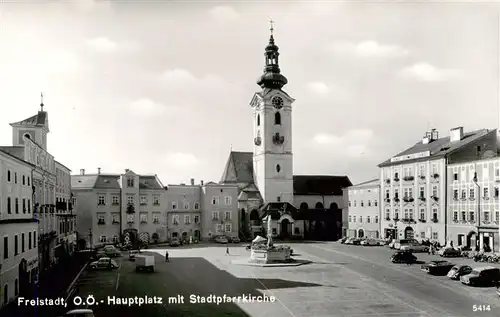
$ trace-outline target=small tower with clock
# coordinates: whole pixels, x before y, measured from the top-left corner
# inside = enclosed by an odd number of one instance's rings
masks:
[[[254,150],[253,157],[254,180],[265,203],[272,202],[286,202],[293,203],[293,166],[292,143],[292,104],[295,100],[282,89],[288,82],[286,77],[282,75],[279,65],[279,48],[275,44],[272,23],[269,43],[265,49],[265,65],[264,72],[256,83],[263,89],[259,92],[255,93],[250,104],[253,109]]]

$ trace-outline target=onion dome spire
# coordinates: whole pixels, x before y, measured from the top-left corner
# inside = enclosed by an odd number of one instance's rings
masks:
[[[257,83],[261,88],[280,89],[289,82],[288,81],[285,76],[281,75],[278,61],[279,53],[279,47],[275,44],[274,35],[273,37],[274,30],[274,26],[273,28],[274,21],[270,20],[270,35],[269,44],[266,46],[264,55],[265,57],[265,63],[264,74],[258,79]]]

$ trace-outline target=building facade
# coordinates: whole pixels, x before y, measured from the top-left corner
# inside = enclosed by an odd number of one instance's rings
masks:
[[[103,174],[99,168],[97,174],[88,174],[82,169],[79,175],[72,175],[71,180],[74,202],[74,209],[77,216],[77,232],[79,247],[94,247],[101,244],[116,243],[120,241],[138,239],[147,243],[154,241],[158,242],[166,240],[167,230],[165,209],[166,209],[165,189],[161,182],[156,175],[139,175],[128,169],[122,174]]]
[[[36,282],[39,270],[38,265],[38,222],[34,214],[33,203],[32,180],[33,170],[37,167],[15,156],[0,150],[0,206],[0,308],[19,296],[32,294],[33,286]]]
[[[71,180],[71,170],[59,162],[55,161],[56,178],[55,195],[56,203],[55,203],[57,226],[57,237],[55,251],[55,255],[56,259],[71,256],[74,250],[76,242],[76,216],[73,212],[72,207]]]
[[[240,227],[242,238],[250,238],[263,233],[262,220],[271,214],[273,234],[284,239],[291,238],[300,238],[334,240],[341,236],[343,229],[342,209],[347,208],[347,193],[343,193],[343,188],[352,185],[346,176],[307,175],[294,175],[293,170],[292,131],[292,104],[295,100],[282,89],[289,82],[281,72],[279,64],[279,50],[271,30],[269,42],[265,49],[265,63],[264,72],[257,82],[261,89],[253,95],[250,104],[253,110],[253,152],[231,152],[219,184],[236,185],[238,190],[238,209],[240,213]]]
[[[450,198],[448,201],[448,219],[450,219],[448,226],[448,233],[455,246],[463,246],[467,248],[483,250],[488,249],[496,251],[500,251],[499,229],[500,211],[499,209],[500,157],[493,157],[474,161],[464,162],[448,165],[448,195]]]
[[[468,161],[481,156],[496,152],[496,131],[485,129],[464,133],[462,126],[450,130],[449,136],[440,138],[435,129],[426,133],[422,140],[413,146],[389,159],[380,165],[380,179],[382,210],[381,221],[382,235],[387,238],[411,239],[412,238],[433,240],[445,245],[450,239],[448,231],[449,219],[447,209],[449,197],[447,193],[448,189],[448,165],[453,162]]]
[[[375,179],[349,187],[348,192],[349,201],[348,204],[348,227],[347,236],[352,237],[365,238],[380,238],[381,234],[380,233],[381,224],[380,219],[381,210],[380,199],[380,179]]]

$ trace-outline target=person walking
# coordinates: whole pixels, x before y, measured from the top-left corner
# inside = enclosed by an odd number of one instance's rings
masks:
[[[230,254],[229,250],[229,246],[227,244],[226,247],[226,256],[229,256]]]
[[[170,252],[166,251],[165,256],[165,262],[169,262],[169,253]]]

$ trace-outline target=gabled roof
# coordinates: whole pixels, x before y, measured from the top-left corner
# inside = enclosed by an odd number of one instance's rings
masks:
[[[375,186],[380,184],[380,180],[377,178],[378,179],[374,179],[360,183],[353,185],[349,187],[350,189],[353,188],[368,186]]]
[[[46,127],[48,130],[48,115],[46,111],[37,111],[39,112],[35,115],[23,120],[9,124],[12,126],[17,126],[21,125],[26,126],[35,126]]]
[[[480,129],[475,131],[464,133],[463,138],[459,141],[451,142],[449,136],[437,139],[426,144],[420,141],[411,147],[393,156],[393,157],[397,157],[430,151],[430,156],[420,158],[391,162],[391,157],[377,166],[379,167],[383,167],[387,166],[404,164],[419,161],[436,159],[444,157],[452,152],[457,150],[468,144],[481,138],[497,130]]]
[[[241,152],[231,151],[225,167],[220,183],[254,183],[253,172],[253,152]]]
[[[353,185],[347,176],[314,175],[294,175],[293,178],[294,195],[342,195],[343,193],[342,189]]]
[[[19,159],[24,160],[24,146],[0,146],[0,150],[18,158]]]
[[[156,190],[160,189],[164,189],[163,185],[160,183],[156,176],[152,175],[142,176],[140,174],[139,179],[139,188],[142,189]]]
[[[72,189],[89,189],[94,188],[94,186],[97,180],[98,176],[96,175],[72,175],[71,178],[71,185]]]
[[[17,161],[22,164],[28,165],[29,166],[34,167],[37,165],[32,164],[9,152],[4,150],[0,149],[0,155],[4,155],[13,159],[13,160]]]
[[[98,174],[95,182],[93,188],[98,189],[121,189],[120,182],[120,176],[118,175],[114,175]]]

